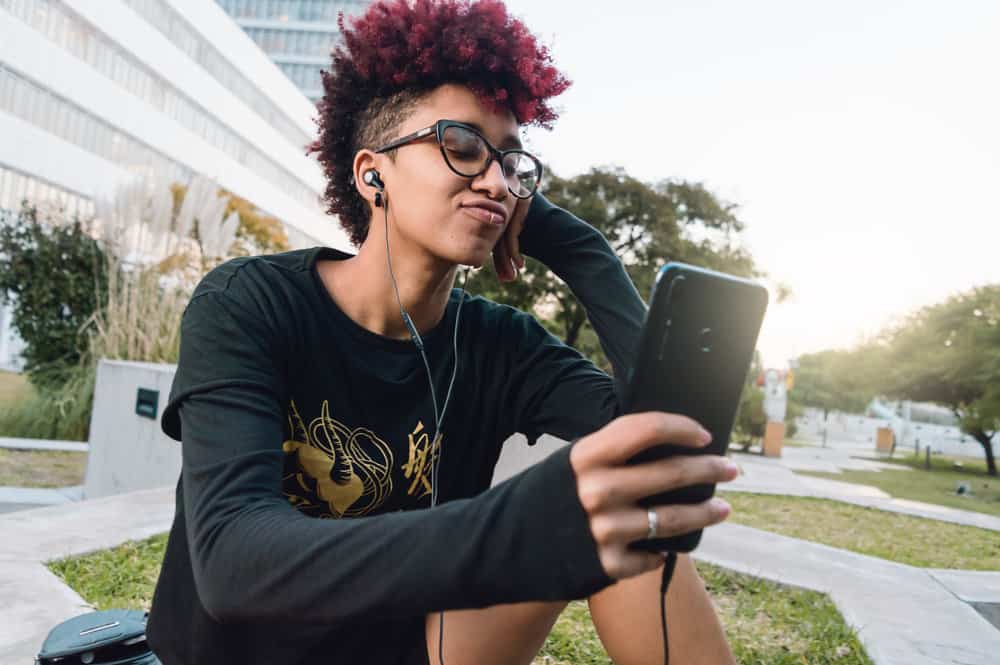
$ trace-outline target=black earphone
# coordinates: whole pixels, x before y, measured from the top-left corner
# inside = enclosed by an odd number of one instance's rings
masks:
[[[376,187],[379,191],[375,193],[374,204],[377,207],[382,207],[383,204],[382,199],[383,199],[382,194],[385,188],[384,184],[381,180],[378,171],[374,169],[367,169],[363,175],[363,181],[370,186]]]
[[[441,444],[441,426],[448,407],[459,365],[457,342],[460,317],[466,294],[465,288],[468,277],[468,268],[465,273],[462,285],[462,295],[456,311],[453,335],[453,350],[455,362],[448,388],[442,408],[439,410],[431,369],[425,350],[423,341],[401,301],[397,282],[393,270],[389,243],[388,220],[388,200],[383,198],[385,187],[377,170],[368,168],[362,175],[363,182],[377,189],[374,199],[374,206],[383,207],[384,217],[387,265],[402,319],[409,332],[410,336],[422,359],[426,371],[435,418],[435,427],[434,436],[431,440],[431,507],[436,507],[438,498],[438,484],[439,467],[442,455]],[[444,610],[439,614],[439,665],[443,665],[443,638]],[[435,440],[438,447],[438,454],[434,458],[433,453]]]

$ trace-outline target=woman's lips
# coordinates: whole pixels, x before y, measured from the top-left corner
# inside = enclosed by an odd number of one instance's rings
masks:
[[[476,206],[464,206],[461,208],[469,214],[469,215],[482,222],[497,226],[503,226],[505,222],[504,216],[492,211]]]

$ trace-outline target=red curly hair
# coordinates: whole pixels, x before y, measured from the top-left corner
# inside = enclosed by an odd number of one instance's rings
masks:
[[[327,178],[324,196],[329,214],[337,215],[356,247],[364,241],[369,227],[369,208],[352,183],[353,159],[358,150],[386,142],[424,96],[446,82],[467,85],[489,109],[510,109],[519,124],[535,124],[549,129],[557,116],[547,100],[565,91],[571,83],[554,67],[548,49],[537,41],[521,20],[510,16],[502,0],[378,0],[347,26],[342,13],[338,21],[345,42],[333,52],[332,71],[322,71],[324,95],[318,106],[319,137],[308,149],[316,153]]]

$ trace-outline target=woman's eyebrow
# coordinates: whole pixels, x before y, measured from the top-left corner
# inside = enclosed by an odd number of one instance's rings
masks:
[[[523,149],[522,142],[517,134],[510,134],[502,140],[498,147],[501,149]],[[481,126],[474,122],[462,121],[465,124],[475,129],[485,136],[486,133]]]

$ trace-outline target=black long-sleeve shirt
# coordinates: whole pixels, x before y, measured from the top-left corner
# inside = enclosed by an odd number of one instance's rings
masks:
[[[611,378],[543,329],[528,313],[470,296],[461,309],[456,387],[443,424],[441,446],[432,450],[433,412],[423,362],[411,342],[383,338],[359,326],[339,309],[317,276],[316,261],[348,257],[334,249],[316,248],[265,257],[234,259],[209,274],[197,288],[183,318],[180,361],[163,420],[164,432],[183,442],[183,469],[177,489],[177,511],[149,618],[148,640],[165,665],[424,662],[424,615],[434,611],[527,601],[583,598],[612,583],[601,567],[577,491],[567,446],[539,464],[493,488],[488,488],[501,445],[514,432],[524,432],[531,442],[543,432],[571,439],[595,430],[619,413]],[[521,237],[523,249],[564,279],[584,305],[617,371],[629,365],[645,309],[621,264],[599,231],[536,195]],[[453,371],[452,334],[460,292],[454,290],[442,321],[423,337],[440,401]],[[440,453],[438,506],[430,508],[430,469],[435,455]]]

